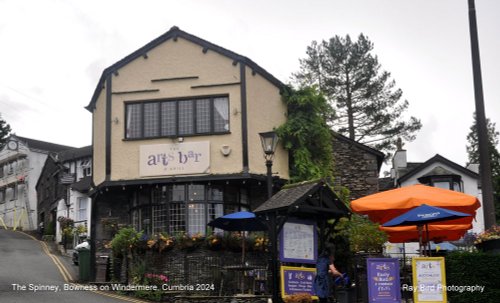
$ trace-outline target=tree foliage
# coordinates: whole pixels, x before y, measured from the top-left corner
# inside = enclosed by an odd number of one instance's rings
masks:
[[[322,178],[328,178],[332,176],[333,166],[332,141],[332,135],[327,122],[328,119],[333,113],[332,109],[322,94],[312,87],[304,87],[297,90],[290,87],[283,92],[283,99],[287,106],[288,112],[287,122],[277,129],[277,133],[285,148],[289,151],[290,157],[290,177],[292,183],[308,180]]]
[[[494,194],[494,198],[497,223],[500,223],[500,154],[497,148],[499,141],[499,137],[500,133],[496,130],[496,124],[492,122],[487,117],[486,121],[488,141],[488,150],[491,166],[491,170]],[[479,143],[477,125],[477,117],[475,113],[473,115],[473,123],[467,136],[467,144],[466,148],[468,156],[468,164],[479,164]]]
[[[345,38],[336,36],[327,41],[319,43],[315,41],[307,48],[306,57],[300,60],[301,67],[299,72],[293,75],[300,86],[309,85],[317,85],[334,107],[336,112],[335,118],[329,121],[338,132],[346,135],[350,138],[364,144],[368,144],[377,149],[387,151],[394,149],[398,136],[409,142],[415,139],[415,134],[422,126],[420,120],[414,117],[405,120],[403,114],[407,109],[409,104],[407,100],[401,101],[402,90],[395,87],[395,81],[390,79],[390,73],[382,70],[376,55],[372,55],[373,43],[361,33],[357,41],[352,41],[348,34]]]
[[[491,163],[492,175],[495,176],[500,176],[500,154],[496,147],[499,143],[499,137],[500,133],[496,129],[496,124],[492,122],[488,118],[486,119],[488,142],[488,150]],[[471,164],[471,163],[478,164],[479,162],[479,143],[477,125],[477,118],[475,112],[473,115],[473,123],[467,136],[467,144],[466,148],[468,156],[468,163]]]
[[[9,124],[4,120],[3,121],[2,117],[0,113],[0,150],[5,145],[7,137],[8,137],[11,131],[11,128]]]
[[[350,219],[351,220],[342,219],[336,228],[339,231],[338,234],[349,239],[349,243],[351,251],[356,252],[382,252],[384,243],[387,242],[387,234],[384,232],[378,229],[378,224],[376,224],[361,215],[353,214]]]

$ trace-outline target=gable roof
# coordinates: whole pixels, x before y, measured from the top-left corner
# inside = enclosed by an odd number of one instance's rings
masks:
[[[464,174],[476,179],[480,178],[478,174],[440,155],[436,153],[436,155],[425,162],[417,166],[398,179],[398,183],[401,183],[407,180],[413,176],[417,174],[429,166],[438,163],[442,163]]]
[[[213,51],[232,59],[235,61],[243,63],[250,67],[253,71],[259,74],[280,89],[286,86],[279,80],[250,59],[217,45],[181,30],[177,26],[173,26],[170,30],[145,45],[104,70],[97,85],[90,102],[85,108],[91,112],[95,107],[95,104],[107,77],[132,61],[147,54],[147,52],[168,40],[173,39],[175,42],[179,36],[180,37],[198,45],[202,46],[204,51],[209,50]]]
[[[287,214],[316,216],[323,217],[347,217],[350,213],[349,209],[337,196],[324,181],[310,181],[286,186],[268,200],[254,210],[255,213],[282,212]]]
[[[64,150],[73,149],[74,147],[63,145],[48,142],[44,141],[27,138],[16,135],[14,135],[10,136],[16,138],[20,141],[26,145],[29,149],[33,149],[50,152],[59,152]]]
[[[354,146],[359,149],[369,153],[375,156],[377,159],[378,170],[380,170],[381,166],[383,163],[385,157],[384,153],[359,142],[358,142],[336,132],[332,132],[333,137],[341,141],[345,142]]]

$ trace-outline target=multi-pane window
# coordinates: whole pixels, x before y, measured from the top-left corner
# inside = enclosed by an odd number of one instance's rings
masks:
[[[77,197],[78,205],[78,221],[82,221],[87,220],[87,212],[88,202],[88,198],[84,197],[79,197],[78,199]]]
[[[229,101],[228,97],[213,97],[206,98],[179,100],[156,101],[137,103],[130,103],[126,104],[126,129],[125,138],[130,139],[151,138],[175,136],[184,136],[200,134],[208,134],[225,133],[229,132]]]
[[[173,185],[166,185],[154,188],[149,191],[150,197],[146,196],[146,188],[142,191],[131,200],[132,212],[131,217],[133,225],[139,230],[156,233],[163,232],[167,232],[173,236],[181,232],[185,232],[191,235],[196,234],[205,234],[207,229],[207,223],[216,218],[228,213],[234,212],[239,210],[248,209],[246,203],[248,203],[245,190],[234,186],[224,186],[200,184],[177,184]],[[148,219],[151,218],[151,226]]]

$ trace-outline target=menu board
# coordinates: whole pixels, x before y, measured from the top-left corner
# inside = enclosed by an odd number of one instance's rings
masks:
[[[284,225],[280,234],[280,261],[285,262],[304,263],[315,264],[317,257],[317,240],[316,225],[314,221],[298,220],[289,220]]]
[[[281,293],[283,298],[290,295],[302,293],[307,293],[311,295],[313,299],[317,299],[314,293],[313,284],[314,286],[314,280],[316,273],[316,269],[314,268],[295,267],[285,266],[281,266]]]
[[[445,269],[444,257],[417,257],[412,259],[413,277],[414,301],[415,303],[424,302],[441,302],[446,303],[447,301]]]
[[[401,301],[399,266],[398,260],[394,258],[368,258],[367,261],[368,286],[369,302],[378,302],[382,303],[397,302]]]

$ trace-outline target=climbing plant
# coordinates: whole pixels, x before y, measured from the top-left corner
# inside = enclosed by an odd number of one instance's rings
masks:
[[[285,148],[289,151],[290,161],[290,181],[293,183],[308,180],[322,178],[330,179],[333,174],[332,133],[327,123],[328,119],[335,113],[325,98],[315,87],[306,87],[298,89],[287,87],[282,94],[283,99],[287,106],[288,112],[287,122],[279,127],[276,131]]]

